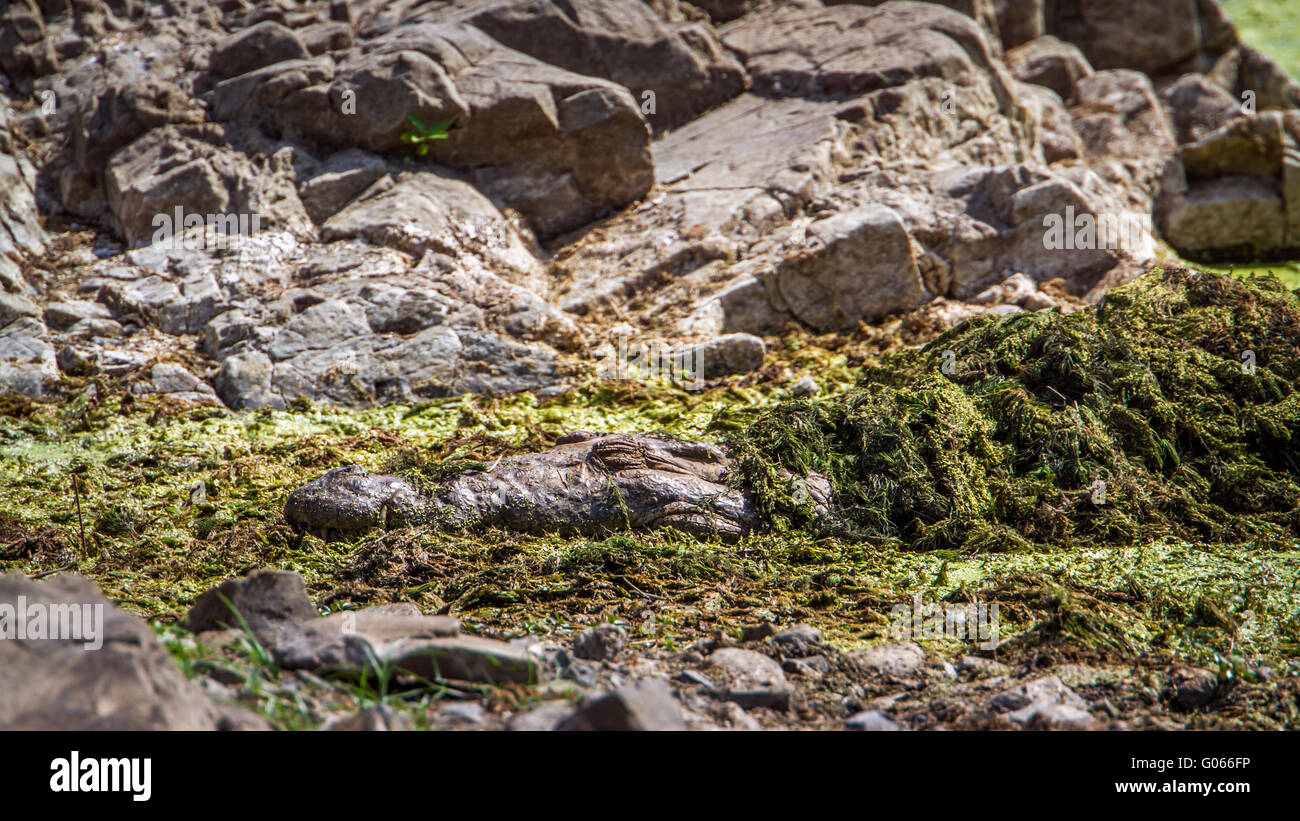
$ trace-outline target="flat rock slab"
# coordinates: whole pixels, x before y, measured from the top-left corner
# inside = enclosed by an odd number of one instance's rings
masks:
[[[391,612],[388,605],[354,612],[348,611],[334,613],[329,616],[280,626],[271,633],[269,648],[277,662],[282,668],[313,670],[347,668],[364,669],[376,662],[386,660],[395,652],[426,639],[458,636],[459,624],[455,618]]]
[[[665,682],[660,679],[648,679],[623,686],[584,705],[554,728],[560,731],[681,731],[687,728],[679,706]]]
[[[525,649],[502,642],[474,636],[458,636],[453,638],[435,639],[402,643],[391,648],[383,659],[399,669],[432,681],[449,679],[499,684],[509,683],[537,683],[543,674],[539,660]]]

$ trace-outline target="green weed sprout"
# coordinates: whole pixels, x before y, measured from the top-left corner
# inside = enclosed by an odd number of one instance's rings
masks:
[[[427,127],[415,115],[408,115],[407,119],[413,125],[413,130],[404,131],[401,137],[402,142],[411,145],[416,156],[424,157],[427,153],[431,142],[435,140],[447,139],[452,120],[439,121]]]

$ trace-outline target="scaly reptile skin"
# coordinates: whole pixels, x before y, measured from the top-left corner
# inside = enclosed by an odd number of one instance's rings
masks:
[[[700,537],[714,536],[734,542],[759,524],[751,500],[741,491],[727,486],[730,461],[725,451],[715,446],[650,435],[609,435],[580,432],[566,435],[550,450],[504,458],[487,470],[466,472],[445,480],[431,495],[421,496],[405,479],[371,474],[356,465],[335,469],[291,494],[284,509],[289,523],[329,538],[382,526],[440,522],[452,525],[483,523],[525,532],[592,535],[620,530],[671,527]],[[821,515],[829,511],[830,483],[815,473],[803,480],[815,510]]]

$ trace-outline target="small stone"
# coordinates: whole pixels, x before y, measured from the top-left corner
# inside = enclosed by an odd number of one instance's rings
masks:
[[[962,657],[957,661],[956,666],[958,673],[967,674],[976,678],[994,677],[1003,675],[1007,675],[1011,672],[1011,668],[1001,662],[976,656],[967,655]]]
[[[157,363],[151,367],[148,380],[135,383],[131,387],[132,392],[138,394],[162,394],[185,401],[202,402],[217,402],[217,396],[209,385],[192,374],[183,367],[174,363]]]
[[[681,731],[687,728],[680,709],[666,683],[661,679],[645,679],[621,687],[587,703],[555,727],[558,731]]]
[[[776,634],[776,628],[768,622],[763,624],[746,626],[742,628],[742,642],[748,643],[761,641]]]
[[[591,687],[597,682],[599,675],[599,668],[593,664],[581,661],[573,661],[563,668],[562,678],[583,687]]]
[[[44,308],[44,318],[47,325],[51,328],[57,330],[65,330],[84,320],[112,320],[112,315],[107,307],[99,303],[80,300],[51,302]]]
[[[270,631],[264,640],[279,665],[285,669],[308,670],[331,667],[369,668],[375,658],[387,660],[410,650],[413,644],[428,639],[457,636],[460,626],[456,619],[443,616],[423,616],[412,605],[389,605],[337,612],[325,617],[308,619],[280,625]]]
[[[605,661],[614,659],[625,647],[627,639],[626,631],[622,627],[611,624],[603,624],[585,631],[574,640],[574,655],[581,659],[596,661]]]
[[[754,717],[750,715],[739,705],[733,702],[725,702],[717,711],[722,719],[727,721],[732,729],[747,731],[758,731],[763,728]]]
[[[124,329],[121,324],[112,319],[101,319],[92,318],[80,320],[65,331],[69,336],[84,339],[100,338],[105,339],[115,339],[121,337]]]
[[[714,652],[708,659],[709,665],[723,675],[726,681],[725,698],[747,707],[765,707],[775,709],[784,709],[788,707],[793,689],[786,679],[780,665],[771,658],[758,652],[736,648],[724,648]]]
[[[803,659],[795,659],[787,659],[782,662],[782,669],[786,674],[810,678],[815,678],[820,676],[823,672],[810,665]]]
[[[195,633],[226,628],[241,628],[241,617],[259,641],[268,642],[272,630],[280,624],[314,619],[319,616],[307,593],[302,577],[297,572],[264,569],[257,570],[242,578],[229,580],[202,594],[196,599],[187,616],[187,626]]]
[[[821,633],[817,628],[804,624],[796,624],[775,634],[772,640],[786,655],[807,655],[816,647],[820,646],[822,642]]]
[[[41,317],[41,310],[35,303],[21,295],[0,290],[0,327],[7,325],[17,319],[24,317]]]
[[[758,370],[762,366],[766,352],[765,345],[761,338],[747,333],[736,333],[722,336],[697,345],[670,353],[666,356],[673,368],[694,378],[711,379]]]
[[[1007,719],[1014,723],[1026,725],[1035,723],[1077,729],[1094,724],[1094,718],[1085,710],[1069,704],[1044,702],[1040,701],[1008,714]]]
[[[674,680],[682,683],[698,685],[710,689],[716,688],[717,684],[711,679],[698,671],[692,670],[684,670],[673,676]]]
[[[1206,705],[1214,698],[1218,689],[1218,676],[1211,671],[1199,668],[1181,668],[1173,672],[1170,681],[1174,705],[1182,711],[1190,712]]]
[[[792,397],[803,398],[815,396],[820,393],[821,389],[817,381],[812,376],[803,376],[790,387],[789,392]]]
[[[525,650],[512,647],[507,643],[474,636],[462,635],[457,637],[422,640],[398,646],[388,656],[395,667],[430,680],[450,679],[488,683],[535,683],[539,680],[540,670],[536,659]]]
[[[1057,677],[1053,676],[1036,679],[997,694],[990,699],[989,705],[992,710],[999,712],[1018,711],[1035,704],[1066,704],[1081,710],[1086,709],[1086,703]]]
[[[911,642],[898,642],[883,645],[851,654],[850,659],[862,672],[897,677],[901,677],[915,672],[923,662],[926,655],[920,646]]]
[[[245,684],[245,674],[234,668],[211,660],[201,659],[194,663],[192,669],[196,673],[221,684],[232,686]]]
[[[832,665],[829,659],[823,655],[813,655],[798,659],[799,663],[814,670],[818,673],[825,674],[829,673],[832,669]]]
[[[479,726],[485,723],[485,711],[482,705],[476,702],[460,702],[458,703],[448,703],[437,712],[436,717],[439,723],[454,725]]]
[[[96,348],[87,348],[76,346],[67,346],[58,351],[56,358],[57,365],[62,372],[71,376],[89,376],[98,373],[100,369],[101,352]]]
[[[902,727],[885,716],[882,712],[875,710],[867,710],[856,714],[848,719],[845,726],[845,730],[858,731],[901,731]]]
[[[573,711],[568,703],[557,701],[549,701],[523,713],[519,713],[512,717],[507,726],[510,731],[534,732],[555,730],[561,721],[565,720]]]
[[[355,713],[332,717],[324,722],[320,729],[327,731],[412,731],[414,727],[409,717],[386,705],[379,705]]]
[[[1020,304],[1027,311],[1036,311],[1052,309],[1058,306],[1056,300],[1040,291],[1035,291],[1024,298]]]

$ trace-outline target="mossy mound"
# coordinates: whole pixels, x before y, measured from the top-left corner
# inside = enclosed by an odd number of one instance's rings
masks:
[[[831,530],[853,538],[894,541],[919,549],[1004,549],[1035,544],[1124,544],[1164,534],[1215,542],[1293,542],[1300,531],[1300,299],[1271,276],[1245,280],[1181,268],[1155,269],[1087,310],[975,317],[919,349],[889,355],[847,392],[827,399],[790,401],[764,411],[752,426],[731,435],[729,444],[738,461],[737,481],[755,493],[768,519],[777,527],[811,525],[810,507],[795,497],[778,464],[798,474],[820,470],[833,481],[837,511]]]

